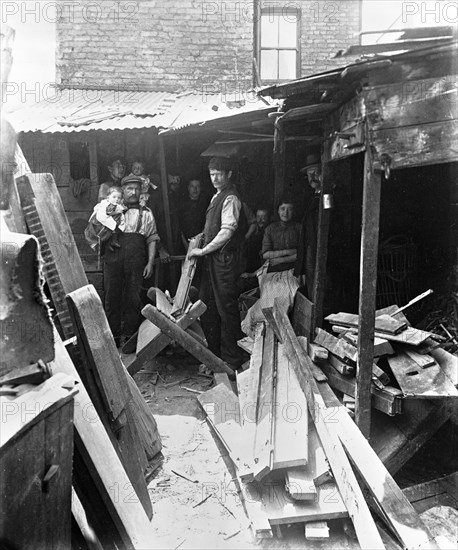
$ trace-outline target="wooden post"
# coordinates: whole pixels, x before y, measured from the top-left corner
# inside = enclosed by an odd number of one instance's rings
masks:
[[[374,170],[371,146],[366,137],[366,148],[364,162],[364,176],[361,247],[359,307],[358,332],[359,333],[356,384],[356,402],[355,409],[356,423],[367,439],[370,435],[371,415],[371,385],[373,358],[376,297],[377,268],[381,183],[381,172]],[[367,137],[369,132],[365,132]]]
[[[284,192],[285,176],[285,135],[280,119],[275,122],[274,139],[274,211]]]
[[[313,334],[316,327],[321,327],[323,322],[323,310],[324,294],[326,282],[326,269],[328,249],[328,241],[330,217],[331,210],[323,208],[323,196],[332,192],[331,171],[329,163],[323,163],[322,170],[322,189],[320,197],[318,220],[317,240],[315,268],[313,287],[313,302],[315,306],[314,311],[314,318],[311,329]]]
[[[90,172],[91,185],[95,186],[99,186],[98,168],[97,141],[95,132],[91,137],[89,141],[89,150]]]
[[[159,155],[161,176],[161,180],[163,199],[164,214],[166,225],[166,233],[168,246],[167,249],[170,254],[174,254],[171,221],[170,214],[170,210],[168,188],[168,178],[166,164],[165,152],[163,138],[164,137],[158,136]]]

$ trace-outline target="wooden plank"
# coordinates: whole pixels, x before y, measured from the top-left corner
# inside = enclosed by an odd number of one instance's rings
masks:
[[[239,340],[238,341],[237,343],[239,347],[251,355],[253,350],[254,341],[253,338],[247,336]]]
[[[391,334],[398,334],[407,327],[406,323],[399,321],[388,315],[377,315],[375,323],[375,329],[377,332]],[[340,313],[328,315],[325,319],[330,323],[336,325],[351,328],[358,327],[359,316],[355,314],[344,313],[340,312]]]
[[[292,364],[300,385],[306,396],[308,407],[327,457],[339,490],[346,508],[353,522],[361,549],[370,548],[385,548],[370,513],[358,483],[338,438],[336,425],[326,421],[324,416],[321,412],[325,410],[326,406],[310,368],[311,362],[310,358],[305,354],[297,340],[287,315],[282,311],[276,299],[272,313],[278,330],[281,334],[289,357]]]
[[[320,367],[316,365],[312,361],[311,368],[314,378],[317,382],[326,381],[327,379],[326,375],[321,371]],[[307,338],[302,336],[298,336],[297,339],[304,353],[308,355],[308,350],[309,346],[308,343]],[[321,353],[322,357],[323,355],[322,351]],[[323,350],[327,352],[327,350]]]
[[[28,174],[16,180],[23,210],[29,230],[38,239],[43,260],[43,269],[65,338],[73,337],[73,329],[65,299],[65,295],[87,284],[87,280],[69,224],[53,177],[49,174]]]
[[[449,80],[442,77],[406,82],[398,82],[365,89],[362,95],[367,107],[367,115],[372,129],[377,130],[424,124],[439,121],[444,121],[456,118],[456,91],[448,87]]]
[[[403,350],[406,355],[411,359],[421,368],[427,368],[431,366],[437,365],[436,361],[428,354],[420,354],[415,351],[410,349],[406,347]]]
[[[313,327],[322,326],[323,318],[323,307],[326,279],[326,269],[328,249],[329,232],[331,209],[327,209],[323,208],[323,195],[332,193],[334,181],[331,170],[330,163],[322,163],[322,189],[321,193],[318,217],[317,244],[315,267],[313,286],[313,302],[315,306]]]
[[[398,390],[394,393],[389,393],[390,387],[387,386],[382,389],[377,388],[373,383],[371,386],[371,403],[374,408],[391,416],[402,412],[402,393]],[[323,363],[322,368],[328,379],[329,384],[335,389],[350,396],[355,397],[356,393],[356,382],[355,378],[345,377],[340,374],[329,364]]]
[[[456,119],[437,121],[416,126],[377,130],[371,133],[371,141],[379,157],[384,154],[391,158],[391,169],[397,169],[406,167],[457,162],[458,138],[458,125]]]
[[[98,407],[98,412],[105,426],[112,430],[114,443],[134,489],[143,506],[148,517],[152,518],[153,511],[142,469],[142,465],[145,458],[144,452],[137,429],[137,420],[130,404],[132,398],[126,373],[122,364],[100,300],[95,290],[90,284],[69,294],[67,299],[77,335],[80,349],[86,368],[91,369],[87,377],[94,376],[97,387],[92,389],[95,395],[98,388],[104,407]],[[107,415],[109,421],[108,426],[104,416]]]
[[[308,412],[306,399],[286,354],[283,345],[278,345],[278,364],[276,382],[274,426],[274,442],[272,470],[306,465],[308,461]]]
[[[458,506],[458,494],[457,490],[458,484],[458,472],[449,475],[403,489],[403,493],[418,513],[422,512],[436,505],[448,505],[456,509]]]
[[[458,387],[458,357],[449,353],[445,350],[439,348],[431,351],[431,356],[437,361],[438,365],[455,387]]]
[[[286,490],[284,480],[263,483],[262,490],[262,494],[263,508],[272,526],[279,525],[324,520],[328,520],[348,517],[348,513],[335,483],[328,483],[317,488],[317,496],[315,500],[302,501],[294,500]]]
[[[79,391],[75,398],[74,420],[75,428],[75,445],[80,453],[86,466],[90,473],[92,482],[90,490],[99,493],[103,503],[109,514],[125,547],[129,549],[149,548],[154,537],[149,520],[139,500],[132,497],[131,483],[115,451],[87,392],[58,334],[55,332],[56,352],[56,358],[52,364],[53,372],[62,372],[68,374],[80,382]],[[78,477],[78,468],[74,475]]]
[[[352,345],[340,338],[338,338],[317,327],[314,342],[323,347],[336,356],[342,361],[345,361],[350,364],[355,365],[357,358],[357,349]]]
[[[295,296],[293,311],[293,321],[292,323],[295,333],[300,336],[304,336],[311,340],[314,330],[313,331],[314,313],[314,304],[304,296],[301,292],[297,292]]]
[[[308,343],[308,349],[307,347],[308,354],[313,362],[316,363],[321,363],[322,361],[326,361],[328,358],[328,350],[314,343]]]
[[[285,485],[288,492],[292,499],[297,500],[303,500],[305,501],[317,499],[317,489],[314,483],[313,478],[307,467],[300,468],[288,469],[285,474]]]
[[[430,399],[445,397],[458,397],[458,392],[457,390],[438,365],[432,366],[426,369],[422,368],[414,361],[402,352],[398,352],[397,355],[388,358],[388,362],[401,389],[406,397],[410,397]]]
[[[374,340],[374,358],[379,357],[385,355],[392,355],[395,353],[393,348],[390,343],[386,339],[375,337]],[[342,338],[354,346],[357,346],[358,342],[358,338],[357,334],[348,331],[340,334],[339,338]]]
[[[327,521],[316,521],[314,522],[309,522],[305,524],[305,536],[306,540],[320,540],[329,539],[329,529]]]
[[[185,260],[184,261],[182,267],[181,275],[177,289],[173,302],[173,306],[171,313],[174,317],[178,317],[183,313],[187,303],[189,292],[195,272],[198,258],[196,257],[189,258],[190,252],[195,248],[199,248],[203,239],[203,233],[202,233],[192,238],[189,244]]]
[[[342,362],[341,360],[331,353],[330,352],[328,359],[329,364],[336,369],[336,371],[343,375],[348,376],[355,376],[355,366],[349,365]]]
[[[153,335],[137,354],[136,358],[128,367],[128,371],[132,376],[141,369],[144,365],[150,361],[173,340],[165,334],[149,320],[145,320],[140,327],[139,335],[143,328],[145,332],[153,333]],[[176,321],[177,326],[184,331],[195,322],[206,310],[205,304],[199,300],[193,305],[189,311]],[[146,338],[143,338],[142,342],[146,342]]]
[[[424,342],[433,335],[432,333],[413,328],[414,327],[408,327],[399,334],[395,335],[391,334],[375,332],[374,337],[385,339],[391,342],[396,342],[416,346]],[[351,331],[353,333],[358,334],[358,330],[353,328],[349,329],[344,327],[337,326],[333,326],[332,329],[334,332],[339,333]]]
[[[250,367],[245,371],[241,373],[237,373],[237,384],[242,423],[243,430],[241,443],[243,447],[243,452],[248,456],[254,457],[254,445],[256,425],[256,406],[257,402],[261,368],[263,357],[265,327],[263,323],[259,323],[256,328],[253,350],[250,360]],[[241,480],[245,482],[253,481],[253,472],[251,467],[244,472],[240,472]]]
[[[157,308],[151,305],[146,305],[142,311],[143,316],[160,328],[162,333],[168,336],[170,340],[174,340],[186,350],[215,372],[224,372],[229,375],[233,375],[233,370],[224,362],[183,330],[179,326],[157,310]]]
[[[274,417],[276,386],[276,382],[278,359],[278,348],[272,328],[269,325],[266,329],[262,361],[260,375],[259,391],[256,406],[256,427],[254,445],[254,460],[255,466],[253,472],[255,481],[260,481],[272,470],[273,462],[274,434]]]
[[[336,412],[339,425],[339,436],[353,464],[358,471],[367,487],[381,509],[385,519],[391,529],[405,548],[438,548],[433,538],[403,493],[370,445],[343,407],[338,407]]]

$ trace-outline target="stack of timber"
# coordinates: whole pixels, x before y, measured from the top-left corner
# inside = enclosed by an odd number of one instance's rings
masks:
[[[249,368],[237,376],[238,396],[226,385],[221,383],[198,398],[210,424],[225,447],[235,467],[243,498],[256,538],[271,538],[274,530],[285,524],[300,523],[312,524],[317,521],[348,517],[348,513],[330,472],[326,457],[314,424],[309,415],[306,399],[287,356],[285,347],[278,341],[271,326],[260,323],[257,329]]]
[[[423,399],[434,400],[457,397],[458,358],[440,347],[440,335],[413,328],[399,307],[394,305],[376,312],[375,327],[372,396],[372,404],[374,408],[391,415],[402,412],[403,399]],[[339,313],[325,317],[338,337],[316,328],[315,342],[329,351],[328,362],[321,365],[333,388],[354,398],[356,384],[354,376],[357,362],[358,338],[358,315]]]
[[[309,540],[326,539],[333,536],[334,520],[351,517],[360,548],[386,548],[369,509],[369,504],[402,546],[408,548],[437,548],[434,540],[411,505],[329,386],[327,377],[308,356],[307,338],[296,335],[288,317],[277,300],[273,307],[263,311],[267,322],[259,324],[253,341],[250,367],[237,376],[237,396],[227,385],[219,384],[198,398],[210,424],[225,447],[234,464],[243,500],[257,539],[281,535],[281,524],[305,523],[304,534]],[[370,495],[366,501],[360,482]],[[342,342],[340,353],[348,347]]]

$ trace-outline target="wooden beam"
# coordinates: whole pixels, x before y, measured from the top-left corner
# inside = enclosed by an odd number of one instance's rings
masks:
[[[269,325],[266,330],[260,376],[260,381],[256,407],[257,411],[256,418],[256,425],[254,449],[254,459],[255,465],[253,470],[254,478],[257,482],[263,479],[273,468],[275,401],[275,396],[278,344],[275,340],[275,336],[272,329]]]
[[[167,249],[170,254],[174,254],[173,245],[173,238],[171,222],[170,211],[168,184],[168,179],[164,143],[164,137],[158,135],[158,143],[160,167],[161,176],[162,196],[164,211],[164,216],[166,224]]]
[[[150,361],[164,348],[174,340],[160,331],[155,338],[154,338],[139,351],[134,361],[129,365],[127,370],[132,376],[140,370],[144,365]],[[176,324],[180,329],[185,330],[193,324],[206,310],[205,304],[199,300],[191,307],[190,311],[185,314],[176,321]]]
[[[346,411],[345,407],[340,406],[336,404],[333,408],[339,427],[338,432],[339,438],[343,444],[352,462],[380,508],[385,520],[404,548],[413,549],[438,548],[437,544],[406,497],[387,470],[382,462]],[[330,387],[322,383],[319,387],[322,392],[331,392]]]
[[[285,174],[285,151],[286,147],[285,142],[285,133],[281,123],[278,119],[275,123],[274,138],[274,148],[273,152],[274,158],[274,204],[276,206],[284,192]]]
[[[62,372],[71,376],[79,381],[78,392],[75,398],[74,420],[75,430],[75,447],[78,451],[90,476],[91,484],[78,484],[79,488],[85,492],[97,493],[116,527],[118,535],[126,549],[137,549],[150,547],[154,534],[146,514],[139,500],[132,497],[132,487],[130,481],[86,390],[57,332],[55,332],[55,341],[56,357],[52,364],[52,372]],[[75,468],[74,477],[78,478],[80,474],[79,468]],[[81,493],[77,492],[79,497],[83,501]],[[100,539],[100,532],[96,534]]]
[[[357,376],[355,414],[357,425],[366,437],[370,437],[371,407],[371,386],[373,358],[376,299],[377,267],[381,185],[381,172],[375,172],[373,162],[371,146],[368,140],[366,147],[364,162],[364,178],[361,247],[359,304],[358,333],[359,333],[358,346]]]
[[[234,371],[224,362],[190,335],[179,327],[177,324],[164,315],[155,307],[151,305],[146,305],[142,311],[143,316],[160,328],[163,333],[173,340],[215,372],[224,372],[229,375],[233,375]]]
[[[326,269],[328,249],[328,242],[330,218],[331,209],[325,209],[323,202],[323,195],[331,192],[332,186],[330,168],[329,164],[325,163],[322,170],[322,190],[320,198],[318,221],[316,260],[313,287],[313,302],[315,305],[313,327],[321,327],[323,322],[323,307],[326,278]]]
[[[315,425],[341,495],[355,528],[359,543],[362,549],[370,549],[385,548],[344,450],[338,438],[337,425],[331,422],[323,413],[327,409],[326,405],[311,371],[311,360],[304,352],[298,342],[286,313],[282,311],[276,298],[273,309],[273,317],[278,329],[281,333],[285,347],[291,351],[289,357],[293,357],[292,365],[300,385],[306,396],[309,410]]]

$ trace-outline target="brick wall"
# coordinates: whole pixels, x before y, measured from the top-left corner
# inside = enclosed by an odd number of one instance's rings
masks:
[[[174,92],[186,89],[229,92],[249,88],[252,82],[253,32],[253,2],[249,0],[238,2],[190,0],[146,0],[111,2],[107,0],[79,0],[73,4],[67,0],[61,0],[57,28],[58,45],[57,54],[57,68],[58,80],[61,84],[115,88],[119,86],[136,89]],[[330,60],[330,53],[346,47],[355,41],[354,35],[359,31],[359,0],[312,1],[306,0],[268,2],[260,0],[261,6],[280,5],[300,7],[302,11],[301,66],[302,76],[337,66],[336,60]]]

